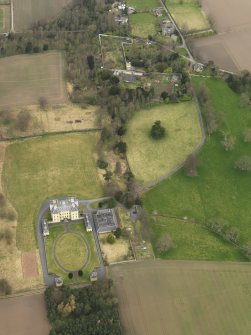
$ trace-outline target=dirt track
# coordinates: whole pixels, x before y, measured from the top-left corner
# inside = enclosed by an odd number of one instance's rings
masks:
[[[250,38],[251,30],[251,4],[250,0],[241,0],[237,1],[233,0],[201,0],[202,6],[207,15],[210,17],[216,30],[219,35],[194,40],[192,46],[195,56],[199,57],[204,62],[210,60],[214,60],[217,65],[226,70],[237,72],[246,69],[251,71],[251,61],[250,57],[251,49],[251,42]]]
[[[6,299],[0,300],[0,333],[8,335],[48,335],[50,330],[50,326],[47,319],[45,306],[43,294],[29,296]]]

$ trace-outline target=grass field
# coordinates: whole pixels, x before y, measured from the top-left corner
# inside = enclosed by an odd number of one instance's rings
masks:
[[[48,53],[29,55],[21,55],[8,57],[0,59],[0,106],[24,105],[31,104],[37,104],[40,97],[45,97],[49,103],[63,103],[66,99],[66,90],[64,80],[64,75],[63,71],[64,67],[63,55],[59,52],[48,52]]]
[[[44,200],[61,195],[74,195],[89,199],[102,196],[102,186],[97,176],[96,167],[96,163],[93,155],[99,135],[98,133],[87,133],[83,134],[79,134],[48,136],[30,140],[16,142],[10,145],[6,151],[2,180],[5,192],[18,214],[17,239],[17,247],[23,250],[30,250],[36,248],[34,229],[34,222],[38,211]]]
[[[194,220],[202,224],[210,218],[216,217],[226,219],[232,227],[236,227],[240,232],[240,243],[243,244],[251,243],[251,228],[249,219],[251,216],[251,192],[250,188],[251,180],[251,172],[245,173],[241,173],[234,169],[234,162],[242,155],[250,155],[251,144],[244,143],[242,133],[246,128],[251,126],[251,114],[248,108],[240,107],[240,100],[239,96],[232,92],[224,82],[216,79],[203,79],[197,78],[192,80],[196,86],[202,82],[208,87],[209,93],[209,99],[218,113],[223,113],[225,121],[222,128],[231,132],[236,139],[234,150],[231,152],[224,151],[221,142],[223,137],[220,130],[209,138],[199,154],[200,161],[199,176],[195,178],[186,177],[182,170],[169,180],[163,182],[149,192],[144,197],[144,205],[151,214],[154,210],[158,213],[181,218],[187,216],[188,223]],[[183,258],[190,253],[189,249],[181,251],[177,257]],[[207,258],[214,257],[209,248]],[[197,248],[193,244],[187,248]],[[172,229],[170,229],[170,234],[172,238]],[[239,260],[238,254],[235,258]],[[168,221],[166,230],[168,231]]]
[[[64,283],[83,281],[89,280],[89,274],[94,268],[99,266],[99,262],[98,257],[96,250],[95,243],[93,236],[91,232],[87,233],[83,224],[75,224],[70,226],[69,234],[65,235],[67,239],[75,233],[79,233],[84,236],[87,241],[89,245],[90,251],[90,258],[89,262],[86,267],[83,271],[84,273],[83,277],[75,277],[70,281],[67,273],[63,272],[61,268],[58,267],[54,260],[52,256],[54,243],[57,237],[64,232],[64,226],[50,227],[50,234],[45,240],[46,255],[47,259],[48,272],[56,274],[64,279]],[[75,265],[78,270],[81,266],[81,262],[77,264],[77,263],[74,264],[76,257],[80,262],[80,253],[82,246],[77,242],[72,243],[67,246],[68,252],[68,257],[66,254],[67,252],[62,250],[61,256],[62,262],[67,262],[66,265],[71,267]]]
[[[201,138],[201,131],[197,113],[193,102],[185,102],[176,104],[162,104],[153,108],[140,111],[129,121],[127,133],[125,137],[128,147],[128,160],[133,173],[138,181],[144,184],[151,182],[167,173],[185,160],[186,156],[192,152],[200,142]],[[162,124],[166,129],[167,134],[165,138],[160,140],[153,140],[150,136],[150,131],[153,124],[156,120],[160,120]]]
[[[0,1],[0,33],[9,32],[11,29],[11,14],[10,5],[6,4],[3,2],[1,3]]]
[[[156,17],[153,15],[149,13],[138,13],[130,15],[129,20],[132,31],[132,35],[144,38],[146,38],[150,35],[155,35],[156,31],[155,27]]]
[[[14,16],[14,26],[16,31],[22,31],[28,29],[34,23],[41,20],[43,21],[47,21],[54,18],[58,16],[63,8],[73,0],[52,0],[54,1],[46,0],[13,0]]]
[[[137,9],[143,9],[141,10],[155,8],[160,6],[158,0],[128,0],[127,3],[128,6],[131,6],[136,8]]]
[[[167,0],[166,5],[177,23],[181,29],[184,28],[188,29],[189,31],[196,30],[202,30],[209,29],[210,25],[207,19],[205,14],[199,5],[197,0],[183,0],[182,2],[179,0]]]
[[[120,315],[125,335],[143,335],[147,334],[162,335],[194,335],[231,334],[246,335],[251,333],[251,321],[250,317],[251,307],[251,269],[249,264],[233,263],[169,261],[148,261],[113,266],[109,268],[111,277],[114,283],[119,302]]]

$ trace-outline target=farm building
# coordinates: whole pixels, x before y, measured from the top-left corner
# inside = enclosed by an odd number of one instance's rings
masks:
[[[194,71],[198,72],[202,72],[204,69],[204,65],[200,63],[195,63],[193,67]]]
[[[110,232],[115,231],[118,227],[117,219],[115,213],[113,209],[99,209],[94,216],[94,220],[97,232],[100,233],[106,233]]]
[[[162,33],[164,36],[168,36],[172,35],[175,31],[175,27],[173,23],[169,20],[163,20],[162,23]]]
[[[86,214],[84,214],[84,221],[86,229],[87,233],[88,232],[92,231],[92,223],[93,221],[92,214],[88,213]]]
[[[79,203],[77,198],[73,197],[68,197],[70,198],[62,199],[56,199],[50,200],[50,209],[52,220],[52,222],[59,222],[65,219],[71,220],[75,220],[79,219]]]
[[[128,17],[124,16],[114,16],[115,23],[116,22],[121,24],[125,24],[128,23]]]

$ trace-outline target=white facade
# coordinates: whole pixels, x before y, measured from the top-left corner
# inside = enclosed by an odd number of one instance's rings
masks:
[[[78,200],[74,197],[70,197],[72,198],[67,198],[62,200],[56,199],[50,201],[50,208],[52,220],[54,222],[59,222],[65,219],[70,220],[78,220],[79,218],[79,205]]]

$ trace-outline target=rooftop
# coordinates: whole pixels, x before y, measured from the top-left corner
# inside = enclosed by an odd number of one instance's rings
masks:
[[[57,214],[61,212],[68,211],[77,211],[79,207],[79,203],[77,198],[75,197],[68,197],[70,198],[60,199],[56,199],[50,200],[50,210],[52,214]]]
[[[118,226],[118,225],[115,213],[113,209],[101,209],[97,211],[97,212],[94,216],[97,232],[100,233],[110,232],[116,230]]]

